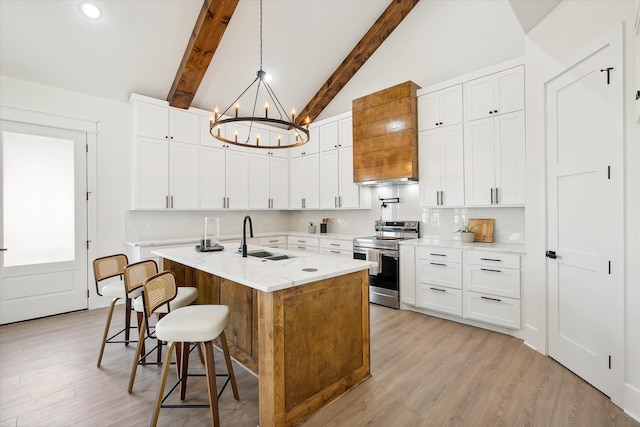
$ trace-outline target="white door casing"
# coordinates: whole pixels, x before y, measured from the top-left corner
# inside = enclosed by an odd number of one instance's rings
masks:
[[[623,75],[621,41],[623,35],[619,32],[596,51],[546,84],[547,168],[548,215],[547,248],[556,255],[548,253],[547,267],[549,299],[549,354],[555,359],[609,396],[613,402],[622,403],[624,375],[624,334],[623,197],[623,104],[622,89]]]

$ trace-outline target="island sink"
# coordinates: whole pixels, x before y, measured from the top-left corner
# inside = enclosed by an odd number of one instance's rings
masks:
[[[247,255],[249,256],[270,260],[277,260],[289,259],[294,258],[288,255],[282,254],[278,254],[266,251],[254,251],[252,252],[248,252]]]

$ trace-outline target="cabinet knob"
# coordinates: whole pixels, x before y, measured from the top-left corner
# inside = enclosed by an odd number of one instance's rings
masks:
[[[489,114],[493,114],[493,111],[491,110],[490,109]]]
[[[494,113],[497,113],[499,111],[497,110],[493,110]]]

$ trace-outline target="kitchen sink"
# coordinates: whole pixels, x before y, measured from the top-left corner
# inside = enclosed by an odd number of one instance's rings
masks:
[[[266,251],[251,251],[253,252],[248,252],[247,255],[250,256],[264,259],[269,260],[277,260],[289,259],[294,258],[288,255],[283,254],[279,254]]]

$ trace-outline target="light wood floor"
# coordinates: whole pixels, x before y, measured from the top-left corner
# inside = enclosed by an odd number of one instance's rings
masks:
[[[372,377],[306,422],[305,427],[329,426],[640,426],[605,396],[554,361],[532,350],[513,337],[411,312],[399,311],[371,305]],[[147,366],[139,368],[134,391],[128,395],[126,388],[135,347],[118,344],[107,345],[101,369],[96,367],[100,339],[106,315],[105,309],[74,313],[0,327],[0,426],[136,426],[148,425],[159,379],[159,366]],[[229,387],[220,399],[221,422],[223,426],[255,427],[258,423],[257,378],[235,363],[241,401],[235,402]],[[194,426],[209,425],[207,409],[163,409],[160,414],[160,426]],[[188,395],[202,402],[207,398],[203,379],[196,378],[189,384]],[[120,306],[114,317],[114,322],[121,325],[123,314]],[[224,371],[221,354],[216,352],[218,372]],[[195,355],[191,367],[202,369]]]

